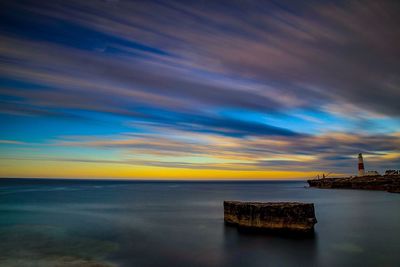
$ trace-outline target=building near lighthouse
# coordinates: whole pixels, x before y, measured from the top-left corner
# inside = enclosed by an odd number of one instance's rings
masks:
[[[366,171],[365,176],[379,176],[380,175],[378,171],[370,170],[371,171]]]
[[[364,163],[362,153],[359,153],[358,156],[358,177],[369,176],[380,176],[379,172],[374,170],[371,170],[365,171]]]

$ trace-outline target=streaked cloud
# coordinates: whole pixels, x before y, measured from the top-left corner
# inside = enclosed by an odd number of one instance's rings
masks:
[[[118,163],[138,165],[184,168],[228,169],[237,170],[280,170],[289,166],[294,171],[317,170],[330,170],[337,173],[342,172],[352,173],[356,169],[357,153],[362,152],[367,156],[365,161],[371,163],[370,167],[381,169],[384,166],[394,168],[400,161],[400,141],[398,134],[373,136],[369,135],[363,136],[344,133],[332,133],[318,136],[288,137],[274,137],[270,139],[262,137],[239,138],[235,137],[222,137],[218,135],[203,134],[197,138],[189,133],[175,131],[173,135],[147,134],[143,135],[129,134],[105,139],[89,137],[72,137],[62,140],[54,140],[48,145],[60,147],[73,147],[82,148],[87,147],[101,149],[114,149],[120,151],[122,160]],[[187,136],[183,140],[180,136]]]
[[[5,158],[66,162],[117,164],[167,168],[225,170],[292,170],[300,171],[329,169],[338,173],[352,172],[354,155],[363,151],[374,168],[394,167],[399,163],[400,97],[400,30],[400,4],[394,1],[313,1],[305,3],[289,1],[216,1],[212,2],[184,1],[52,1],[18,0],[0,2],[0,120],[5,128],[0,135],[1,155]],[[25,150],[13,150],[10,146],[29,147],[33,142],[39,151],[31,155]],[[117,154],[105,156],[111,150]]]
[[[12,140],[0,140],[0,146],[1,144],[10,145],[21,145],[25,144],[24,142]]]

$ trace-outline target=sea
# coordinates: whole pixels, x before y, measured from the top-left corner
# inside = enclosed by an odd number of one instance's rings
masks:
[[[0,266],[139,266],[206,267],[313,266],[400,266],[400,195],[377,191],[316,189],[308,187],[305,181],[217,181],[213,182],[94,180],[42,179],[0,179]],[[223,200],[262,201],[297,201],[314,203],[317,221],[314,235],[304,237],[246,232],[223,223]]]

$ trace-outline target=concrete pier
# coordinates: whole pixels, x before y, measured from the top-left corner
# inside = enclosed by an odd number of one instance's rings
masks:
[[[224,201],[224,219],[225,223],[236,225],[240,227],[244,227],[256,229],[263,229],[275,231],[287,231],[308,233],[314,231],[314,224],[318,222],[315,217],[314,205],[311,203],[285,202],[265,202],[267,203],[255,202]]]

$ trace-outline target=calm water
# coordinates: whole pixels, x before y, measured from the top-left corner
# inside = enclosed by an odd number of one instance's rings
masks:
[[[400,266],[400,194],[368,191],[307,189],[304,182],[160,182],[25,180],[0,179],[0,266],[291,266]],[[315,237],[298,239],[265,235],[254,235],[238,232],[236,228],[224,226],[222,200],[285,201],[315,202],[317,221]]]

